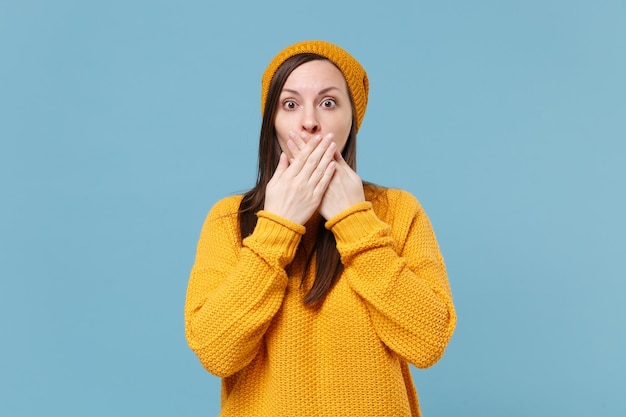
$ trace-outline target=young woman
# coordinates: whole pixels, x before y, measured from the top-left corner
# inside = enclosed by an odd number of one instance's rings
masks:
[[[210,211],[202,229],[188,287],[185,312],[187,342],[208,371],[222,378],[221,416],[420,416],[419,406],[408,363],[421,368],[433,365],[442,355],[453,333],[456,318],[444,262],[427,216],[415,198],[405,191],[364,184],[356,173],[356,136],[366,109],[369,82],[363,67],[348,53],[332,43],[308,40],[287,47],[272,60],[262,77],[262,124],[260,136],[258,176],[255,187],[243,196],[230,196],[218,202]]]

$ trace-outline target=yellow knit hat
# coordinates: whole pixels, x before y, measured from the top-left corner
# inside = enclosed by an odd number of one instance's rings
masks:
[[[271,80],[279,67],[289,58],[298,54],[311,53],[319,55],[324,57],[336,65],[344,76],[353,99],[357,121],[357,131],[361,124],[365,113],[368,99],[369,84],[367,75],[364,69],[358,61],[347,52],[336,45],[325,41],[315,40],[310,40],[294,44],[286,48],[277,54],[266,69],[262,77],[262,86],[261,109],[262,114],[263,114]]]

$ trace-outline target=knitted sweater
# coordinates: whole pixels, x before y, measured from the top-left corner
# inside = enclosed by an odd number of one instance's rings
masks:
[[[344,268],[341,276],[323,301],[313,306],[304,305],[303,300],[314,279],[314,261],[303,281],[307,250],[312,248],[321,217],[317,216],[303,226],[265,211],[259,211],[257,224],[252,234],[241,241],[237,213],[242,196],[228,197],[218,202],[208,214],[201,233],[187,291],[185,321],[188,344],[208,371],[222,378],[221,416],[420,416],[419,405],[407,363],[423,368],[433,365],[442,355],[455,327],[456,317],[443,260],[428,218],[416,199],[408,193],[398,190],[366,187],[366,201],[355,205],[326,222],[325,227],[333,232]]]

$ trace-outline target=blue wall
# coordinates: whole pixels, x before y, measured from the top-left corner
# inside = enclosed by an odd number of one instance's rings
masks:
[[[185,289],[202,220],[214,201],[252,186],[255,176],[261,72],[275,53],[292,42],[312,38],[330,39],[353,53],[368,70],[371,83],[370,104],[359,137],[359,172],[364,179],[414,192],[429,213],[445,257],[459,316],[458,329],[444,358],[432,369],[413,372],[425,416],[626,416],[626,403],[620,399],[626,389],[625,235],[626,231],[626,3],[622,1],[422,1],[270,2],[140,1],[0,0],[0,416],[169,416],[218,415],[219,380],[205,372],[185,343],[182,314]]]

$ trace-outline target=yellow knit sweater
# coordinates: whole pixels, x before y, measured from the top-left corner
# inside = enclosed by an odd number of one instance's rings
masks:
[[[209,372],[222,377],[221,416],[271,417],[286,416],[420,416],[419,405],[407,363],[423,368],[433,365],[442,355],[453,333],[456,317],[443,260],[428,218],[416,199],[408,193],[400,190],[366,187],[366,202],[357,204],[327,222],[324,226],[334,233],[345,270],[325,300],[314,307],[306,306],[302,301],[314,279],[314,267],[301,279],[306,259],[306,250],[312,247],[321,217],[314,217],[305,227],[264,211],[258,213],[258,222],[252,234],[241,242],[237,214],[241,196],[228,197],[215,204],[205,221],[198,244],[196,260],[191,272],[185,308],[186,335],[189,345]]]

